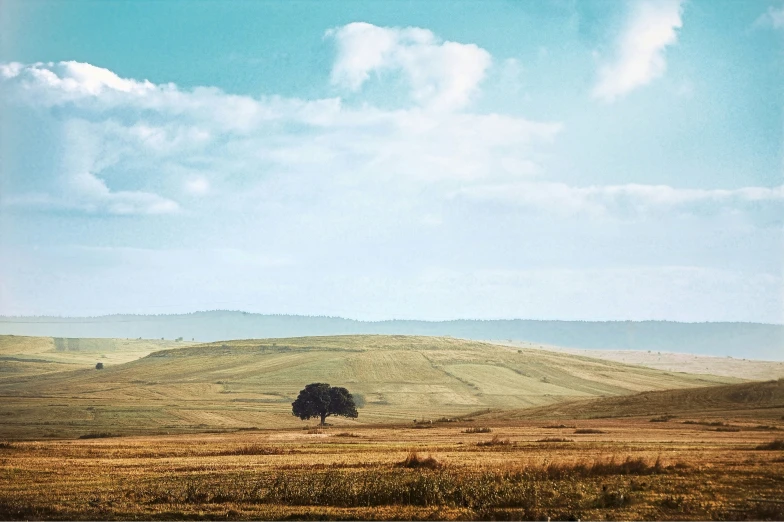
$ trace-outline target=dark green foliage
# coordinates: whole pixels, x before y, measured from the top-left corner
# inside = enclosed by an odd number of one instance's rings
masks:
[[[104,366],[102,362],[98,362],[94,368],[100,370],[104,368]]]
[[[314,383],[306,386],[292,404],[292,414],[303,420],[314,418],[319,418],[323,426],[327,416],[334,415],[352,418],[358,417],[358,413],[352,396],[345,387],[333,387],[325,383]]]

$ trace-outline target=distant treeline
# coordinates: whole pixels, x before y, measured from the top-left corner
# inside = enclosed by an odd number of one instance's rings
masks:
[[[236,339],[350,334],[388,334],[449,336],[479,340],[513,340],[587,349],[623,349],[680,352],[772,360],[784,360],[784,326],[752,323],[683,323],[664,321],[612,321],[606,322],[515,320],[469,320],[435,321],[394,320],[370,322],[340,318],[285,315],[264,315],[233,311],[208,311],[175,315],[115,315],[87,318],[37,317],[0,317],[0,334],[64,337],[113,337],[118,338],[175,339],[181,337],[187,340],[212,341]]]

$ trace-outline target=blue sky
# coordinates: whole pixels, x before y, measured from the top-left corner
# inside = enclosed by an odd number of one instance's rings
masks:
[[[784,5],[781,1],[653,0],[630,1],[342,2],[81,2],[3,1],[0,12],[0,314],[97,315],[107,313],[161,313],[223,308],[269,313],[336,315],[365,319],[519,318],[784,322],[783,159]]]

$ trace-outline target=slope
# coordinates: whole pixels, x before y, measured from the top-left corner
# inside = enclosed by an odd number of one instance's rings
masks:
[[[566,419],[652,416],[664,421],[669,416],[733,417],[764,418],[782,420],[784,412],[784,378],[772,381],[744,383],[696,388],[649,391],[631,395],[571,401],[559,404],[533,408],[502,411],[495,411],[477,415],[478,419],[498,421],[505,421],[529,419]]]
[[[346,386],[362,404],[359,422],[409,422],[414,419],[464,415],[479,410],[525,408],[590,397],[624,395],[640,391],[703,386],[733,382],[739,379],[668,372],[540,350],[516,349],[468,340],[411,336],[331,336],[221,342],[156,352],[133,362],[107,366],[104,370],[85,369],[0,380],[0,415],[6,415],[0,436],[69,435],[85,431],[150,432],[255,427],[295,426],[303,424],[290,415],[290,404],[300,389],[311,381]]]

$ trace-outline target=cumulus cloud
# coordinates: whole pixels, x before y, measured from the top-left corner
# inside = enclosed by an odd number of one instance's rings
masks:
[[[430,30],[412,27],[404,28],[380,27],[367,23],[357,22],[327,31],[326,36],[335,41],[337,56],[332,69],[331,78],[333,84],[357,92],[374,74],[401,73],[409,85],[412,99],[421,106],[439,110],[459,109],[465,106],[476,92],[492,62],[491,55],[485,50],[475,45],[439,40]]]
[[[150,214],[177,212],[177,194],[204,195],[220,179],[230,180],[236,198],[288,198],[308,187],[315,191],[342,186],[371,191],[380,184],[400,188],[484,179],[515,179],[538,174],[537,147],[552,140],[562,128],[558,123],[538,122],[510,116],[430,111],[417,108],[384,111],[371,106],[345,107],[339,99],[296,100],[277,97],[259,98],[231,95],[212,88],[180,89],[171,84],[161,85],[121,78],[110,71],[87,64],[68,63],[6,64],[0,68],[0,93],[6,106],[25,111],[20,117],[40,124],[34,133],[55,135],[49,144],[24,142],[21,146],[55,155],[50,170],[35,173],[39,191],[20,193],[13,200],[16,207],[28,203],[38,208],[57,206],[94,212]],[[10,172],[10,178],[25,176],[20,172]]]
[[[593,90],[593,96],[610,103],[635,89],[645,85],[664,74],[666,68],[665,49],[677,42],[677,31],[682,25],[682,0],[640,0],[634,6],[626,25],[616,43],[614,57],[601,66],[598,73],[598,81]]]
[[[547,215],[627,218],[672,210],[700,214],[732,212],[771,215],[781,210],[782,188],[751,187],[732,190],[701,190],[649,185],[573,186],[545,179],[548,146],[563,129],[558,122],[541,122],[508,115],[428,110],[417,107],[389,111],[366,105],[350,107],[338,99],[304,100],[230,95],[213,88],[186,89],[123,78],[88,64],[67,62],[58,64],[0,65],[0,103],[38,125],[29,134],[37,139],[18,142],[3,159],[5,163],[21,157],[15,168],[6,163],[6,191],[0,204],[15,208],[54,209],[120,215],[172,214],[183,211],[180,196],[201,197],[200,206],[213,204],[239,212],[299,205],[298,214],[318,228],[331,219],[362,221],[357,212],[391,225],[406,220],[416,206],[415,223],[442,223],[444,217],[432,207],[460,200],[525,207]],[[33,155],[51,156],[51,161],[31,177],[20,165]],[[429,42],[432,36],[415,32],[410,40]]]

